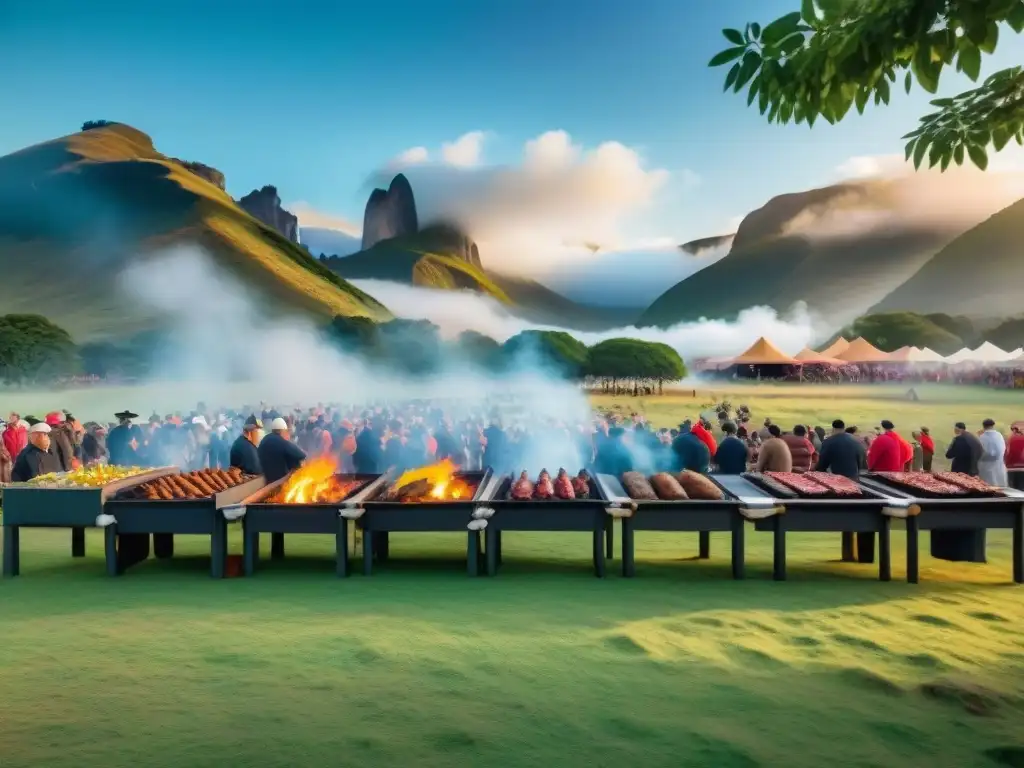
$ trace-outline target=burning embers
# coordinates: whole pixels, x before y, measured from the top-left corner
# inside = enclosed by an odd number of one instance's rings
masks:
[[[365,482],[347,477],[338,473],[339,466],[334,458],[327,456],[312,460],[293,473],[267,503],[298,504],[335,503],[343,500],[350,495]]]
[[[459,472],[459,467],[448,458],[438,463],[404,472],[391,486],[385,494],[381,497],[381,501],[408,503],[427,503],[445,501],[468,501],[473,499],[479,481],[474,482],[470,476]]]

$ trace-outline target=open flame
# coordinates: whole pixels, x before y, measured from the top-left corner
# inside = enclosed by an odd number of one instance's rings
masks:
[[[436,500],[449,500],[472,499],[475,488],[456,475],[460,467],[448,458],[438,463],[406,471],[397,480],[392,487],[399,489],[417,482],[426,481],[430,486],[430,490],[424,494],[424,498]]]
[[[339,501],[346,497],[359,483],[355,481],[347,481],[337,477],[339,466],[338,460],[330,455],[314,458],[292,474],[274,497],[273,501],[277,503],[302,504]]]

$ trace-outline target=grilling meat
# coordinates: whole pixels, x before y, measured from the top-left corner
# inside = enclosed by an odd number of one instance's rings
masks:
[[[561,467],[555,480],[554,485],[555,494],[559,499],[570,500],[575,498],[575,492],[571,481],[565,469]]]
[[[797,494],[788,487],[762,473],[752,472],[742,476],[767,490],[775,498],[791,499],[797,498]]]
[[[518,480],[513,482],[510,493],[510,498],[514,500],[523,501],[528,501],[533,498],[534,486],[526,471],[522,471]]]
[[[627,472],[622,475],[621,480],[623,486],[627,494],[631,499],[638,500],[658,500],[658,496],[648,479],[641,472]]]
[[[546,469],[541,471],[538,481],[534,490],[534,498],[545,500],[553,498],[555,494],[554,486],[550,475]]]
[[[650,476],[649,482],[660,500],[683,500],[688,499],[688,496],[677,479],[670,474],[662,472]]]
[[[892,484],[906,488],[912,492],[917,491],[936,496],[964,496],[967,492],[962,487],[940,480],[934,475],[924,472],[881,472],[876,475]]]
[[[125,494],[128,498],[164,501],[207,498],[253,478],[243,475],[241,471],[234,469],[226,471],[215,469],[196,470],[185,474],[160,477],[136,487]]]
[[[958,487],[970,492],[988,495],[1002,495],[1000,490],[977,477],[957,472],[938,472],[934,474],[938,480]]]
[[[720,487],[703,474],[689,470],[684,470],[677,475],[678,482],[689,499],[715,501],[724,499],[724,494]]]
[[[584,470],[581,470],[576,477],[572,478],[572,484],[575,494],[579,498],[585,498],[589,497],[590,490],[589,487],[589,478],[587,474]]]
[[[861,496],[864,494],[857,485],[853,481],[846,477],[825,472],[812,472],[804,473],[803,477],[810,479],[824,486],[834,495],[844,497],[852,497]]]
[[[829,488],[813,480],[807,479],[804,475],[790,472],[764,472],[765,476],[781,484],[803,496],[810,497],[819,497],[829,495]]]

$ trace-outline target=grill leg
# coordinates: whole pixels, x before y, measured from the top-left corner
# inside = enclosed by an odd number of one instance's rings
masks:
[[[283,533],[271,533],[271,558],[275,560],[285,559],[285,542]]]
[[[121,572],[119,565],[117,547],[118,540],[116,525],[108,525],[103,529],[104,533],[104,545],[105,563],[107,575],[114,577],[119,576]]]
[[[486,564],[486,572],[489,577],[495,576],[500,558],[500,531],[490,525],[485,530]]]
[[[3,525],[4,544],[3,559],[3,573],[4,577],[11,577],[18,576],[20,572],[20,528],[16,526]]]
[[[879,539],[879,545],[878,549],[879,555],[879,580],[886,582],[891,581],[891,518],[884,516],[878,535]]]
[[[633,524],[631,518],[622,518],[621,529],[622,573],[624,577],[630,578],[635,575],[635,544]]]
[[[614,558],[614,518],[606,515],[605,528],[605,557],[610,560]]]
[[[915,584],[919,583],[919,528],[916,516],[907,517],[906,526],[906,542],[907,552],[906,556],[907,564],[907,582]]]
[[[227,524],[222,515],[218,514],[215,518],[213,529],[211,536],[211,577],[215,579],[220,579],[224,578],[227,552]]]
[[[738,513],[734,512],[734,516],[732,521],[731,542],[732,551],[731,554],[733,578],[737,580],[745,579],[745,523],[743,517]]]
[[[364,529],[362,541],[363,553],[363,569],[364,575],[368,576],[372,575],[373,563],[373,551],[374,531]]]
[[[1024,583],[1024,507],[1017,514],[1014,521],[1012,544],[1013,572],[1013,582],[1019,584]]]
[[[854,535],[852,532],[844,532],[841,533],[841,558],[842,562],[855,562]]]
[[[349,570],[348,519],[339,517],[338,528],[336,535],[336,575],[340,578],[347,578]]]
[[[781,515],[775,515],[773,527],[773,578],[777,581],[781,581],[786,580],[786,532],[784,523]]]
[[[155,557],[159,559],[168,559],[173,557],[174,551],[174,534],[164,533],[162,534],[153,534],[153,546]]]
[[[476,577],[479,572],[480,548],[480,536],[479,531],[468,531],[467,546],[467,574],[472,577]]]
[[[857,562],[863,564],[869,564],[874,562],[875,556],[875,532],[860,532],[856,534],[856,540]]]
[[[604,528],[602,524],[593,530],[593,551],[595,575],[600,578],[605,577],[605,562],[604,533]]]
[[[259,537],[259,532],[250,530],[249,524],[247,518],[243,518],[243,557],[244,573],[246,577],[250,577],[254,575],[258,559]]]
[[[710,559],[710,532],[706,531],[699,531],[699,559]]]
[[[73,558],[81,558],[85,557],[86,551],[86,546],[85,529],[81,527],[73,527],[71,530],[71,549]]]

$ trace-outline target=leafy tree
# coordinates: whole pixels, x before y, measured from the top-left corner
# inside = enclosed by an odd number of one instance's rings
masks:
[[[971,319],[961,315],[954,316],[944,313],[932,313],[923,316],[929,321],[952,334],[962,340],[961,346],[973,346],[978,338],[978,331]]]
[[[519,361],[525,361],[528,365],[534,359],[541,364],[550,367],[556,372],[569,378],[579,378],[583,376],[588,357],[588,350],[586,345],[568,333],[560,331],[544,331],[529,330],[520,333],[510,338],[501,346],[507,361],[512,365]]]
[[[673,348],[665,344],[628,338],[614,338],[599,343],[590,349],[587,370],[588,375],[599,378],[662,381],[674,381],[684,378],[687,372],[683,360]]]
[[[468,330],[460,333],[456,340],[456,345],[459,351],[470,360],[487,369],[494,370],[500,369],[503,364],[502,347],[495,339],[475,331]]]
[[[339,316],[334,317],[324,330],[325,335],[328,340],[348,352],[361,353],[371,353],[376,349],[379,340],[378,327],[371,319],[360,316]]]
[[[436,370],[443,359],[443,347],[440,337],[440,328],[426,320],[415,321],[399,319],[377,325],[378,341],[378,358],[411,373],[426,373]]]
[[[748,106],[756,100],[761,113],[774,123],[805,122],[811,127],[819,116],[832,124],[844,118],[853,107],[862,114],[868,102],[888,105],[893,85],[899,82],[909,94],[915,80],[926,92],[935,94],[943,68],[950,65],[977,82],[983,55],[995,52],[1001,31],[1024,31],[1024,0],[801,0],[801,8],[764,25],[748,23],[744,30],[726,29],[722,33],[732,46],[712,57],[710,67],[732,64],[725,79],[725,89],[738,93],[746,88]],[[980,86],[950,98],[932,100],[935,111],[921,118],[919,127],[905,135],[907,156],[919,168],[927,155],[928,167],[962,164],[967,156],[982,171],[987,167],[989,144],[998,153],[1012,138],[1024,146],[1024,67],[1016,66],[992,74]]]
[[[57,378],[73,374],[78,366],[77,350],[69,334],[63,329],[41,316],[28,314],[11,314],[0,316],[0,379],[9,381],[24,380],[36,381]]]
[[[82,124],[81,131],[86,131],[105,127],[114,124],[112,121],[102,120],[95,120],[93,121],[87,121]]]
[[[905,346],[928,347],[941,354],[950,354],[965,345],[963,339],[933,322],[926,317],[912,312],[888,312],[868,315],[857,319],[845,333],[849,338],[861,336],[881,350],[890,352]]]

